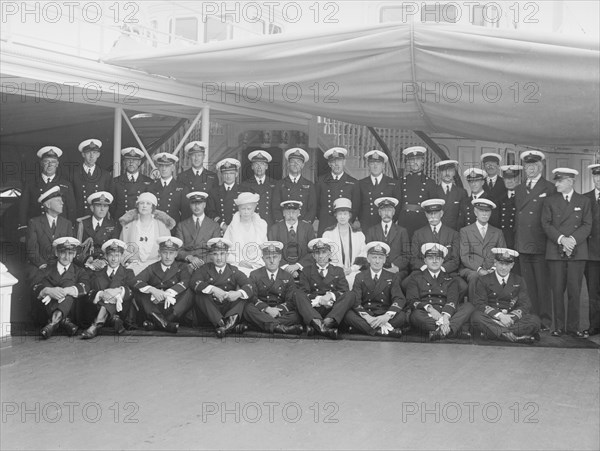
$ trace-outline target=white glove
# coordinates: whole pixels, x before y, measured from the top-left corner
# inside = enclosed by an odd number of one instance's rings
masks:
[[[47,295],[45,296],[41,299],[41,301],[44,305],[48,305],[50,303],[51,299],[51,297]]]
[[[66,298],[67,297],[64,297],[57,300],[58,303],[62,303]]]
[[[380,330],[383,335],[386,335],[395,328],[388,323],[385,323],[382,327],[381,325]]]
[[[93,300],[93,304],[97,304],[100,300],[100,298],[103,293],[103,291],[98,291],[95,296]]]
[[[122,306],[123,304],[123,299],[121,295],[117,295],[116,298],[116,310],[117,312],[121,312],[123,308]]]
[[[318,307],[320,304],[321,296],[316,296],[315,298],[311,300],[312,307]]]
[[[170,296],[166,296],[164,302],[164,308],[166,309],[170,307],[171,305],[175,305],[176,301],[175,297]]]

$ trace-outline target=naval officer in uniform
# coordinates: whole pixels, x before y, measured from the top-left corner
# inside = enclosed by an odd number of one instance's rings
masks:
[[[303,176],[302,172],[305,165],[309,160],[309,156],[307,152],[300,148],[291,148],[286,151],[284,156],[287,161],[287,165],[288,175],[278,183],[273,192],[273,219],[275,222],[283,219],[283,211],[279,207],[283,201],[291,200],[296,200],[302,202],[300,213],[300,219],[312,224],[316,216],[317,205],[315,184]]]
[[[207,193],[209,194],[206,214],[220,226],[223,233],[227,227],[231,222],[233,216],[237,211],[237,206],[234,201],[242,191],[237,181],[238,172],[241,166],[240,162],[236,159],[230,158],[225,158],[217,163],[216,168],[221,174],[223,184],[213,188]]]
[[[113,186],[114,202],[112,206],[111,212],[113,219],[118,220],[128,211],[136,208],[136,203],[139,195],[143,192],[147,192],[152,181],[151,178],[141,173],[139,169],[142,163],[145,158],[145,154],[139,149],[135,147],[128,147],[121,150],[121,156],[125,172],[113,179]]]
[[[500,166],[502,159],[501,155],[494,153],[483,153],[480,158],[482,166],[486,173],[485,182],[483,188],[489,195],[491,200],[498,205],[500,202],[506,195],[506,189],[503,177],[500,176]],[[496,223],[491,225],[493,225],[497,227]]]
[[[149,191],[157,197],[158,201],[157,209],[166,213],[178,223],[182,220],[188,218],[191,214],[188,201],[186,197],[190,188],[174,178],[175,165],[180,159],[176,156],[167,152],[160,152],[153,157],[160,173],[160,178],[156,179],[150,186]]]
[[[253,176],[243,182],[241,188],[242,191],[252,192],[261,195],[255,211],[260,217],[266,221],[269,227],[273,222],[272,205],[274,193],[276,186],[276,181],[267,176],[268,164],[272,161],[272,157],[267,151],[259,149],[249,153],[248,158],[252,164]]]
[[[503,173],[503,177],[506,188],[506,193],[505,197],[501,199],[499,204],[500,228],[504,235],[506,242],[508,248],[513,249],[515,244],[515,230],[516,216],[515,189],[520,183],[520,178],[523,167],[519,165],[505,165],[501,167]],[[513,269],[516,273],[520,274],[518,267],[518,258]]]
[[[589,329],[583,333],[588,336],[600,334],[600,164],[592,164],[587,167],[591,172],[594,185],[594,189],[584,194],[590,200],[592,211],[592,231],[588,238],[588,260],[584,271],[589,295]]]
[[[182,183],[188,187],[189,191],[198,191],[207,193],[214,187],[218,186],[218,178],[216,173],[204,168],[203,164],[205,159],[206,145],[203,141],[192,141],[185,146],[184,150],[188,155],[191,162],[191,167],[178,175],[178,181]]]
[[[459,163],[455,160],[443,160],[435,164],[439,173],[440,182],[437,186],[434,198],[439,199],[443,199],[445,202],[443,207],[444,225],[458,232],[460,229],[459,219],[461,208],[468,200],[468,193],[464,188],[456,185],[455,180]]]

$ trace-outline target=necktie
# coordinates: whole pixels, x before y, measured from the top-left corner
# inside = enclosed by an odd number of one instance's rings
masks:
[[[53,219],[51,227],[52,233],[54,235],[56,231],[56,221],[57,220]]]
[[[89,169],[87,170],[86,171],[87,175],[90,176],[92,175],[92,171],[93,170]]]
[[[374,278],[374,282],[377,283],[379,279],[379,278],[378,274],[375,274]]]
[[[567,194],[564,198],[566,202],[567,206],[569,203],[569,197]]]
[[[502,287],[505,288],[506,284],[506,279],[504,278],[502,278]]]
[[[325,269],[321,268],[319,269],[319,273],[323,279],[325,276]]]
[[[514,191],[510,191],[509,193],[509,197],[511,200],[514,196]]]
[[[200,176],[200,172],[199,171],[195,171],[195,174],[198,178]]]
[[[163,181],[163,188],[166,188],[167,186],[167,182],[165,181]]]
[[[450,188],[451,187],[447,186],[445,188],[445,193],[446,195],[449,194],[450,190]]]
[[[60,276],[62,276],[64,274],[65,270],[66,269],[62,266],[60,266],[58,271]]]
[[[532,180],[529,180],[527,184],[527,189],[528,193],[531,192],[533,183],[532,184]]]
[[[96,231],[98,230],[99,226],[99,222],[95,222],[93,230]]]
[[[486,227],[482,227],[481,226],[480,231],[482,238],[485,238],[486,232]]]
[[[293,227],[290,227],[289,231],[290,239],[290,240],[295,241],[296,239],[296,233]]]
[[[386,223],[384,230],[384,236],[387,237],[388,233],[388,229],[389,225],[387,224]]]
[[[262,185],[262,181],[260,180],[258,180],[258,185]]]
[[[134,182],[134,178],[133,175],[129,175],[129,182]]]
[[[437,231],[437,227],[435,225],[432,230],[433,236],[435,242],[439,242],[439,236]]]
[[[271,281],[274,282],[275,280],[274,274],[272,272],[271,274]]]
[[[109,280],[110,279],[112,280],[116,272],[116,271],[117,270],[113,269],[110,274],[109,276]]]
[[[226,191],[230,191],[230,186],[226,186]]]
[[[374,186],[377,186],[378,184],[378,179],[376,178],[374,178]]]
[[[200,222],[198,218],[196,218],[196,222],[195,225],[197,232],[200,228]]]
[[[488,179],[488,186],[491,190],[493,187],[493,183],[492,179]]]

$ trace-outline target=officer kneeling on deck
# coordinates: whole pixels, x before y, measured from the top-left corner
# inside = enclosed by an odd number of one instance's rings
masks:
[[[233,248],[233,243],[223,238],[213,238],[208,241],[212,262],[207,262],[192,274],[190,285],[191,289],[196,293],[196,304],[202,312],[206,316],[216,329],[216,337],[221,338],[232,332],[244,333],[245,327],[239,324],[244,310],[245,300],[251,298],[253,293],[251,283],[248,277],[235,266],[227,263],[227,256],[229,249]]]
[[[438,243],[430,243],[421,245],[421,252],[424,256],[425,268],[413,274],[407,286],[407,299],[413,310],[410,319],[414,326],[424,332],[428,332],[430,341],[442,340],[449,337],[460,338],[470,338],[471,334],[462,327],[467,323],[474,309],[471,303],[467,302],[459,305],[459,290],[458,279],[449,275],[441,268],[448,251],[446,247]]]
[[[190,309],[191,304],[190,299],[192,295],[188,289],[190,276],[186,263],[176,261],[177,253],[184,244],[180,239],[170,236],[162,236],[157,238],[160,260],[147,267],[137,275],[134,287],[136,301],[140,304],[147,317],[143,324],[146,330],[157,329],[173,333],[177,333],[179,326],[177,319]]]
[[[401,289],[399,276],[383,269],[390,248],[386,243],[375,241],[367,244],[367,258],[370,268],[362,271],[356,276],[352,290],[357,298],[353,309],[349,310],[345,316],[344,321],[349,327],[363,334],[380,336],[401,337],[403,327],[409,326],[409,316],[406,311],[406,300]]]
[[[495,257],[495,271],[479,278],[476,284],[475,297],[472,301],[476,308],[471,317],[471,325],[486,336],[511,342],[530,344],[539,339],[540,318],[529,312],[531,305],[524,279],[511,271],[514,265],[515,258],[520,255],[517,251],[506,248],[495,248],[491,250]]]
[[[90,300],[97,306],[98,312],[91,326],[82,333],[81,339],[91,339],[97,336],[99,330],[108,322],[113,326],[117,335],[125,332],[123,318],[127,317],[133,295],[130,287],[136,281],[133,271],[121,265],[123,254],[127,246],[125,242],[117,239],[110,239],[101,246],[108,266],[104,269],[93,273],[91,281]]]
[[[44,340],[49,338],[55,333],[60,325],[70,337],[77,333],[78,327],[69,318],[75,299],[84,295],[89,291],[89,279],[86,271],[72,264],[77,248],[81,243],[77,239],[70,237],[62,237],[57,239],[52,243],[57,259],[55,263],[49,265],[37,273],[34,279],[33,292],[44,304],[50,322],[40,331]]]

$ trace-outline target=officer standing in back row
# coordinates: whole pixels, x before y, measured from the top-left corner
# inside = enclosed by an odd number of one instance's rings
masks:
[[[291,148],[285,152],[284,156],[287,160],[288,175],[279,182],[273,192],[273,216],[274,222],[280,221],[283,217],[283,209],[279,208],[282,202],[289,200],[296,200],[302,203],[300,210],[300,219],[312,224],[316,216],[317,205],[315,184],[301,175],[305,164],[309,161],[309,156],[307,152],[300,148]]]
[[[155,180],[150,186],[149,191],[157,197],[158,201],[157,209],[166,213],[174,219],[178,223],[192,215],[186,195],[189,193],[189,188],[185,185],[174,178],[175,164],[179,161],[178,157],[167,152],[162,152],[155,155],[153,158],[158,167],[160,174],[160,178]]]
[[[206,145],[203,141],[192,141],[186,145],[184,149],[188,154],[192,166],[178,175],[178,181],[189,187],[190,192],[198,191],[207,193],[214,187],[218,186],[218,179],[217,174],[204,168],[203,164],[205,159]]]
[[[144,153],[139,149],[135,147],[122,148],[121,153],[123,164],[125,171],[120,175],[113,179],[114,201],[111,211],[114,220],[118,220],[128,211],[136,208],[136,202],[139,195],[143,192],[148,191],[149,187],[152,182],[151,178],[141,173],[139,169],[145,157]]]

